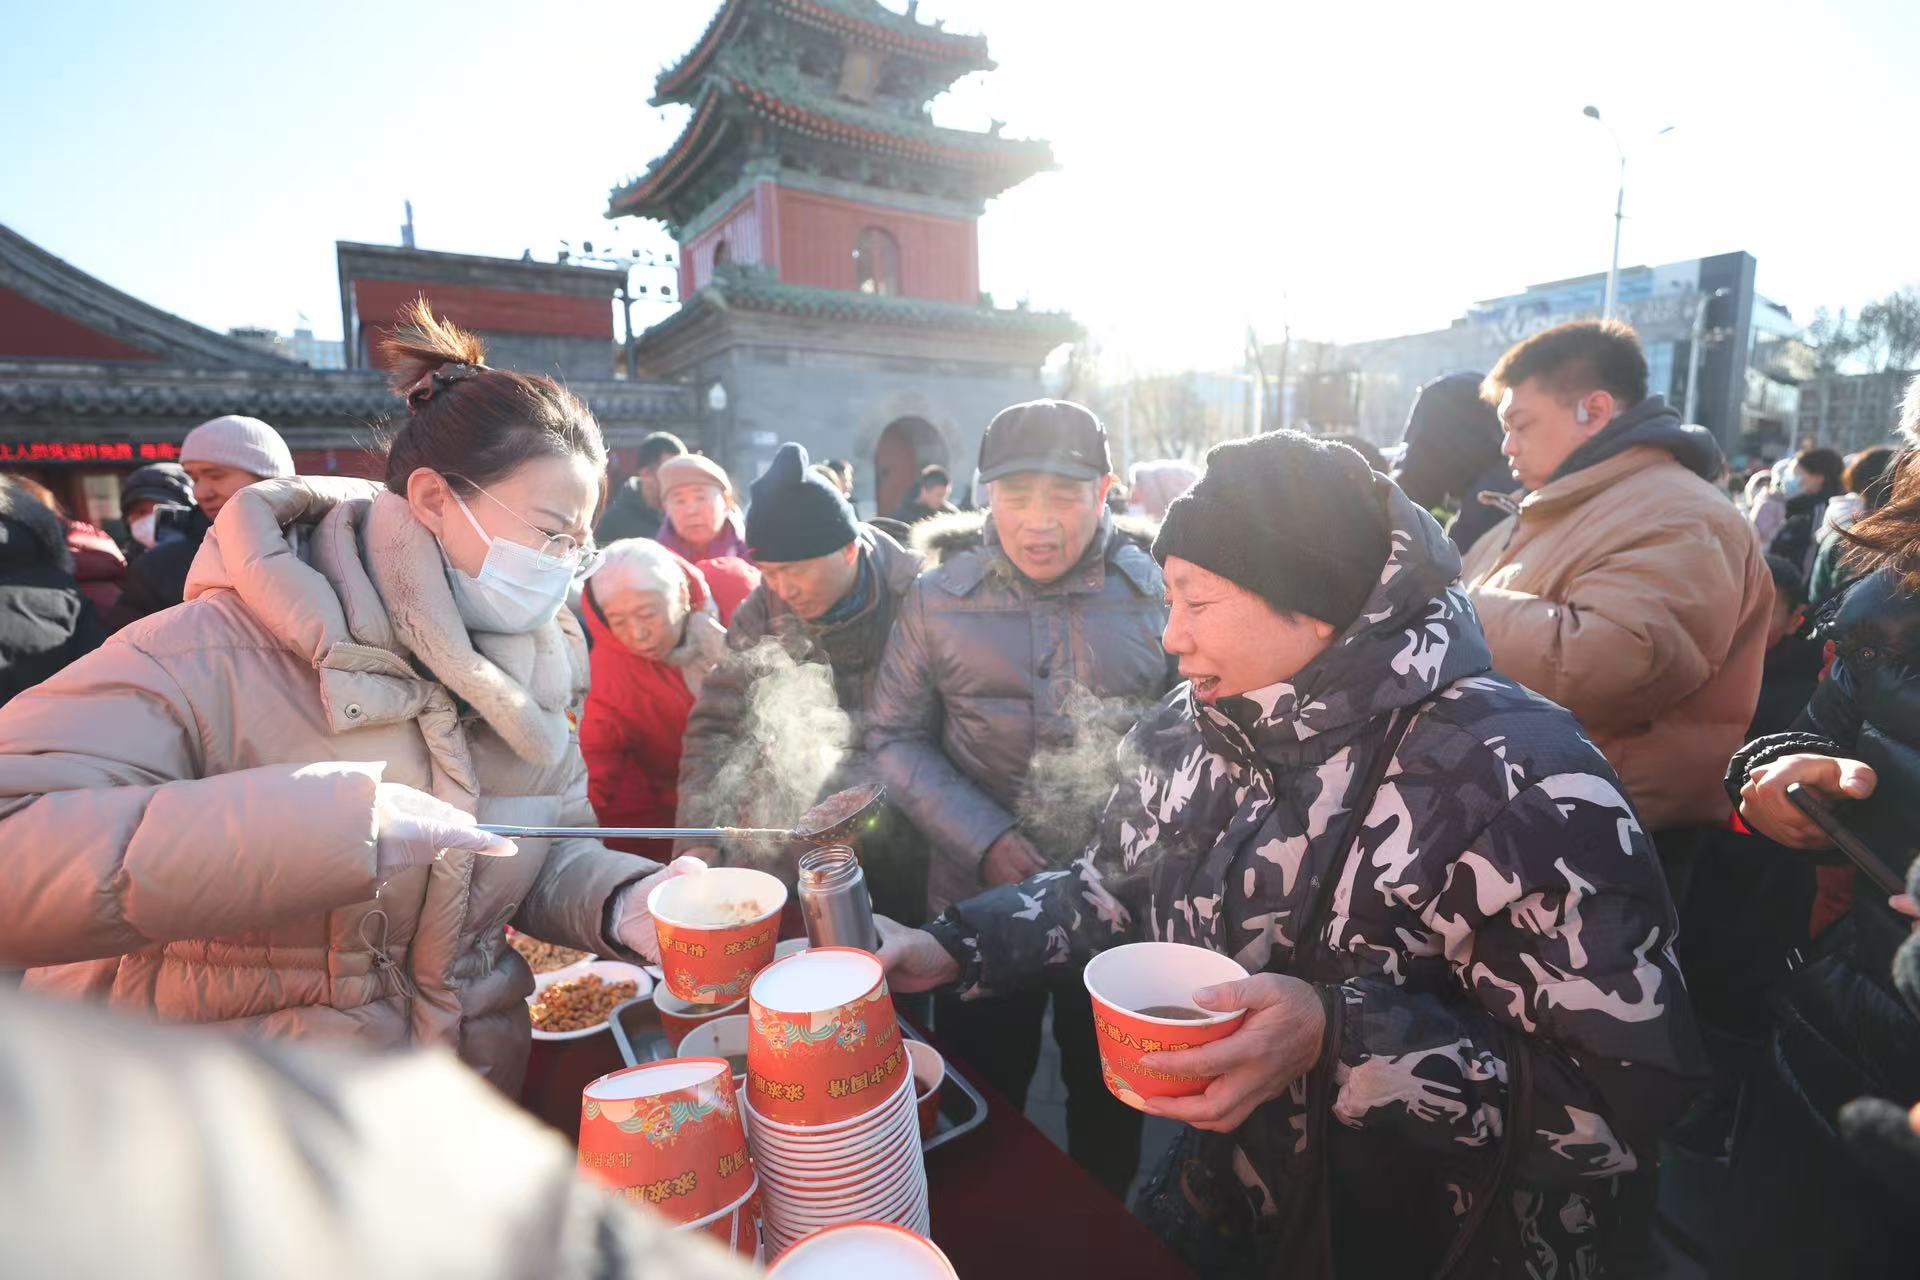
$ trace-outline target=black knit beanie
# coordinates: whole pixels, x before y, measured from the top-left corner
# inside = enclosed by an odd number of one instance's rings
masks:
[[[1359,613],[1381,574],[1390,549],[1389,527],[1371,469],[1355,450],[1288,430],[1220,444],[1208,451],[1204,475],[1169,507],[1151,551],[1162,566],[1171,554],[1230,580],[1265,599],[1274,609],[1307,615],[1344,630]]]
[[[858,523],[852,508],[839,490],[810,470],[808,454],[801,444],[790,442],[781,446],[767,471],[750,486],[751,499],[744,523],[750,557],[757,561],[790,562],[820,557],[850,544],[858,538]]]

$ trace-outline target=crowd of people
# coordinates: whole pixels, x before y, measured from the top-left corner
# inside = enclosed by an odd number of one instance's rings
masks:
[[[476,823],[706,827],[740,821],[739,755],[818,752],[808,728],[764,714],[770,671],[799,671],[841,720],[845,740],[815,792],[882,781],[893,805],[859,841],[893,990],[925,1005],[947,1048],[1016,1107],[1028,1096],[1050,1010],[1073,1157],[1118,1195],[1145,1174],[1134,1208],[1199,1275],[1654,1275],[1662,1156],[1723,1167],[1745,1220],[1709,1250],[1726,1276],[1907,1275],[1899,1224],[1920,1193],[1920,948],[1906,940],[1916,904],[1861,877],[1795,797],[1806,788],[1900,873],[1920,839],[1920,389],[1906,406],[1906,452],[1805,449],[1733,488],[1717,441],[1652,394],[1638,338],[1617,322],[1564,324],[1419,391],[1397,460],[1330,438],[1277,431],[1115,476],[1105,426],[1083,405],[1049,399],[1007,407],[984,430],[970,512],[953,506],[950,473],[928,465],[887,519],[858,517],[852,467],[787,442],[742,497],[724,467],[661,432],[639,446],[635,474],[606,493],[607,449],[588,409],[551,379],[489,367],[479,343],[420,307],[384,347],[405,405],[377,483],[296,476],[285,444],[264,422],[221,417],[122,485],[127,553],[16,479],[0,489],[0,839],[8,919],[0,954],[29,991],[277,1040],[343,1039],[372,1050],[440,1044],[512,1096],[526,1067],[529,976],[503,929],[613,957],[658,958],[645,898],[653,884],[743,852],[702,842],[502,841]],[[1194,993],[1202,1009],[1248,1011],[1235,1035],[1143,1065],[1213,1079],[1202,1095],[1146,1102],[1182,1136],[1141,1170],[1141,1117],[1105,1087],[1081,967],[1108,946],[1150,938],[1219,950],[1254,976]],[[29,1005],[20,1025],[66,1023]]]

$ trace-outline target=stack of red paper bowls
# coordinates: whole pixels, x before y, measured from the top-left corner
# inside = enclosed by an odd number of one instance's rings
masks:
[[[705,1232],[748,1259],[759,1254],[759,1190],[727,1061],[717,1058],[672,1059],[615,1072],[592,1081],[584,1090],[578,1150],[580,1168],[631,1200],[643,1203],[687,1229]]]
[[[859,1221],[889,1222],[925,1235],[929,1226],[926,1182],[917,1122],[913,1076],[880,964],[872,954],[856,948],[815,948],[772,964],[753,981],[749,1002],[747,1129],[760,1183],[768,1251],[773,1254],[824,1228]]]

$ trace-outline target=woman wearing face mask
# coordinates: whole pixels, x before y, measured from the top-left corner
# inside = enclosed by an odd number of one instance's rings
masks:
[[[759,582],[759,572],[741,559],[721,558],[696,567],[651,539],[621,539],[607,547],[605,562],[585,589],[584,610],[592,640],[590,684],[580,734],[594,810],[604,825],[671,826],[675,820],[682,743],[690,712],[705,678],[726,652],[725,628],[738,604]],[[621,841],[614,846],[644,853],[670,852],[671,842]]]
[[[29,986],[90,993],[166,1020],[222,1023],[269,1037],[346,1036],[379,1046],[443,1043],[511,1093],[525,1070],[531,973],[502,937],[506,925],[563,945],[624,957],[657,953],[644,894],[666,871],[588,840],[501,840],[473,823],[590,824],[585,771],[572,728],[588,675],[582,636],[562,605],[572,581],[598,564],[587,536],[606,458],[600,430],[582,405],[550,379],[486,368],[480,343],[417,306],[383,348],[408,405],[386,457],[386,489],[359,481],[289,478],[249,486],[226,502],[195,563],[183,606],[146,617],[0,714],[0,966],[30,966]]]

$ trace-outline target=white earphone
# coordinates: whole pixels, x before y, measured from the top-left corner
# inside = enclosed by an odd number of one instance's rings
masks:
[[[1584,426],[1589,424],[1591,416],[1584,403],[1577,403],[1575,409],[1575,420],[1578,425]]]

